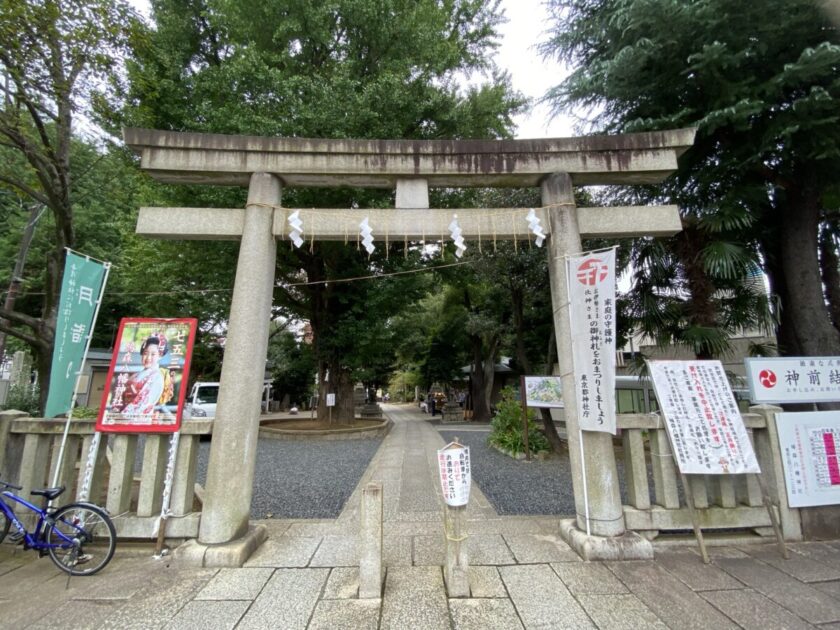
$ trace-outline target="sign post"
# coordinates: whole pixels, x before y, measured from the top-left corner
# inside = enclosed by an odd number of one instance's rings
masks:
[[[331,409],[335,406],[336,402],[336,393],[327,393],[326,398],[326,402],[328,409],[328,420],[331,425]]]
[[[469,564],[466,546],[467,535],[464,531],[464,522],[466,507],[468,503],[471,483],[471,471],[469,447],[462,445],[457,437],[437,452],[440,482],[445,505],[446,566],[444,574],[449,597],[469,597]]]
[[[752,445],[720,361],[697,361],[649,361],[648,366],[656,395],[664,416],[666,429],[679,470],[687,504],[704,563],[709,562],[690,486],[687,482],[687,474],[707,475],[756,474],[767,510],[783,556],[788,557],[776,516],[771,504]]]
[[[523,443],[527,462],[531,460],[529,445],[529,431],[528,420],[526,391],[525,382],[526,377],[524,375],[520,377],[520,397],[523,420]]]

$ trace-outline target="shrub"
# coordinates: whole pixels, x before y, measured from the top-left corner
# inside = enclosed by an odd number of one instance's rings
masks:
[[[521,403],[515,398],[515,392],[512,388],[508,387],[502,390],[502,399],[497,406],[497,410],[491,423],[491,432],[488,438],[488,443],[505,451],[515,454],[524,453],[522,414]],[[549,444],[543,433],[536,429],[534,425],[536,416],[533,410],[528,409],[529,430],[528,434],[529,450],[533,452],[546,451],[550,450]]]
[[[5,410],[15,410],[24,412],[32,416],[38,416],[40,412],[39,403],[39,389],[37,386],[21,385],[15,385],[10,388],[5,402],[1,408]]]

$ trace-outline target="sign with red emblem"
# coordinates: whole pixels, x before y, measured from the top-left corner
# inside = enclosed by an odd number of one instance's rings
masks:
[[[817,357],[751,358],[744,359],[751,401],[756,404],[765,403],[800,403],[840,401],[840,357],[832,356]]]

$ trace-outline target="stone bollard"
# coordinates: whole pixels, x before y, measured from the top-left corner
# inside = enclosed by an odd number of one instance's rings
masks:
[[[364,489],[362,495],[360,541],[359,547],[360,551],[359,599],[380,599],[382,595],[383,567],[382,557],[383,549],[383,496],[381,483],[368,483]]]
[[[452,506],[446,505],[445,509],[446,555],[444,576],[449,598],[466,598],[470,596],[469,577],[469,567],[467,549],[466,520],[466,505],[460,506]]]

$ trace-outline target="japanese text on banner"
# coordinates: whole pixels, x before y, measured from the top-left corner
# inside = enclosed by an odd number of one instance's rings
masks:
[[[616,433],[614,392],[615,384],[615,322],[616,310],[615,249],[603,252],[586,254],[568,258],[567,273],[576,395],[579,425],[582,430]]]
[[[455,443],[451,443],[437,452],[441,486],[445,503],[451,506],[462,506],[468,503],[470,490],[471,478],[470,455],[468,447]]]
[[[48,418],[66,413],[70,410],[77,373],[81,370],[88,339],[93,326],[97,303],[104,287],[105,264],[91,260],[68,251],[66,258],[59,307],[56,320],[56,328],[48,396],[44,416]]]

